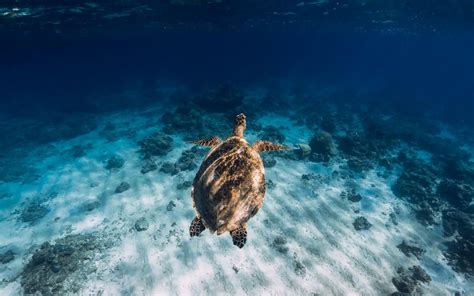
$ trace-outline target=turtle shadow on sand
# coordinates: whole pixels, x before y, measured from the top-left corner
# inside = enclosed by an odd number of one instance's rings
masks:
[[[211,151],[207,155],[200,167],[194,179],[191,192],[193,201],[193,205],[197,213],[190,226],[190,237],[197,236],[206,229],[219,235],[228,231],[232,237],[233,244],[241,248],[245,245],[247,238],[247,229],[246,224],[249,219],[255,215],[262,206],[266,190],[264,168],[260,153],[263,152],[287,149],[286,146],[266,141],[257,141],[250,146],[244,137],[244,132],[246,128],[246,117],[243,113],[235,116],[234,129],[232,135],[223,141],[216,136],[191,142],[193,144],[210,147]]]

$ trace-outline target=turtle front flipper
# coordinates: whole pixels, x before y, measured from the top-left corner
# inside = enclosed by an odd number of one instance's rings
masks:
[[[217,145],[223,141],[218,137],[214,136],[206,139],[202,139],[188,142],[197,145],[212,147]]]
[[[247,234],[246,225],[241,225],[240,227],[234,230],[230,231],[230,235],[232,236],[233,244],[240,248],[243,248],[247,240]]]
[[[199,217],[195,217],[192,221],[189,230],[191,238],[192,237],[197,236],[205,230],[206,228],[203,223],[202,219]]]
[[[256,141],[252,146],[253,149],[257,152],[264,152],[282,150],[286,150],[289,148],[288,147],[283,145],[277,144],[267,141]]]

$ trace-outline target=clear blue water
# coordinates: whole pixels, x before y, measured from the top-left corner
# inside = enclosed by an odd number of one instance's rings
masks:
[[[474,118],[474,3],[470,1],[391,2],[355,1],[224,1],[92,2],[69,4],[51,1],[0,3],[0,230],[0,295],[86,295],[373,295],[471,295],[474,285]],[[232,133],[235,115],[246,113],[245,137],[251,145],[260,139],[287,146],[286,150],[260,153],[265,169],[266,191],[263,207],[247,223],[247,241],[243,248],[236,247],[228,232],[218,236],[208,229],[190,238],[189,226],[195,215],[207,216],[193,208],[192,188],[198,186],[196,173],[212,147],[193,146],[190,141],[216,136],[225,141]]]

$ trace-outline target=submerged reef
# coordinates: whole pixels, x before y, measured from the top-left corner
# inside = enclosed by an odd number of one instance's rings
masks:
[[[190,171],[195,169],[198,167],[197,162],[200,159],[206,154],[206,150],[196,146],[188,150],[184,150],[178,160],[174,163],[166,161],[160,166],[160,171],[171,175],[175,175],[181,172],[186,171]]]
[[[33,202],[28,205],[21,211],[19,219],[23,222],[33,224],[35,223],[45,216],[49,213],[50,209],[44,205],[38,202]]]
[[[472,130],[459,131],[432,119],[420,118],[420,123],[393,110],[346,100],[354,92],[325,90],[315,94],[305,94],[304,90],[282,91],[276,85],[269,91],[239,89],[233,86],[225,85],[207,91],[182,91],[180,99],[172,98],[148,107],[91,116],[92,124],[83,128],[68,123],[43,143],[34,140],[22,146],[19,139],[29,142],[30,131],[16,137],[18,148],[5,150],[0,157],[0,203],[5,207],[0,222],[6,239],[0,248],[0,274],[5,279],[0,286],[0,292],[13,290],[19,294],[58,295],[81,294],[151,294],[155,291],[171,294],[198,293],[202,287],[211,287],[215,293],[233,294],[240,289],[247,294],[274,294],[282,291],[295,294],[336,294],[405,295],[466,294],[474,276],[474,154],[470,145],[474,144]],[[188,224],[194,214],[190,197],[195,173],[210,148],[191,145],[189,141],[215,136],[225,139],[232,131],[231,121],[236,111],[243,109],[249,114],[246,135],[251,145],[257,139],[283,143],[291,149],[261,155],[266,174],[266,202],[259,215],[249,229],[247,251],[235,257],[229,237],[210,241],[204,233],[198,242],[188,238]],[[115,233],[91,232],[117,225]],[[196,275],[195,270],[212,270],[212,276]],[[239,281],[228,280],[230,275],[240,277]],[[37,127],[29,121],[22,127]],[[22,231],[22,237],[16,238],[18,228]]]
[[[411,267],[407,270],[401,267],[397,270],[397,277],[392,278],[392,282],[399,292],[404,293],[410,293],[414,292],[417,287],[421,282],[426,284],[430,282],[431,278],[426,272],[426,271],[419,266],[416,265]]]
[[[372,226],[372,225],[365,217],[361,216],[362,217],[358,217],[354,220],[353,225],[355,229],[356,230],[358,231],[363,230],[367,230],[371,228]]]
[[[90,233],[88,234],[78,234],[66,236],[51,243],[47,242],[43,243],[33,254],[21,273],[21,284],[26,294],[32,294],[39,293],[43,295],[53,295],[74,293],[78,293],[81,287],[87,283],[84,280],[97,271],[94,260],[107,250],[117,244],[118,241],[110,239],[100,233]]]
[[[12,261],[14,260],[15,256],[15,252],[11,250],[9,250],[3,253],[0,253],[0,263],[3,264],[7,264]]]
[[[172,150],[173,146],[173,139],[169,136],[160,132],[157,132],[145,138],[139,142],[140,148],[139,152],[142,154],[143,158],[148,159],[154,156],[161,156],[165,155]]]
[[[311,159],[316,160],[329,161],[331,157],[336,154],[335,147],[331,134],[324,131],[322,131],[315,134],[311,139],[309,143],[311,150]]]

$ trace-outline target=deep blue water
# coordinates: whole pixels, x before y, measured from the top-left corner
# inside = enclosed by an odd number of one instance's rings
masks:
[[[157,81],[175,82],[201,90],[226,81],[241,85],[259,85],[277,81],[281,83],[312,86],[328,83],[337,83],[355,91],[369,88],[377,90],[388,89],[382,94],[377,94],[375,100],[392,101],[405,111],[415,110],[420,113],[426,107],[440,108],[447,118],[472,122],[470,114],[473,110],[474,92],[473,58],[474,40],[472,31],[438,32],[427,32],[415,36],[398,34],[344,32],[298,31],[257,30],[253,31],[185,32],[128,33],[123,36],[104,36],[64,40],[38,39],[4,42],[2,47],[0,75],[2,83],[2,102],[11,113],[26,112],[32,108],[52,108],[70,112],[89,111],[84,96],[124,91],[131,83],[142,83],[145,87]]]

